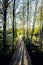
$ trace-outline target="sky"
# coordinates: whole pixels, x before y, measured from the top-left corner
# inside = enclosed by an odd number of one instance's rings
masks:
[[[30,13],[31,15],[30,14],[31,20],[31,26],[32,28],[33,19],[35,8],[35,2],[36,0],[35,0],[28,0],[33,2],[30,4],[32,9],[32,13]],[[19,11],[20,7],[20,5],[21,7],[23,3],[22,2],[23,0],[18,0],[20,1],[19,6],[16,11],[16,13]],[[21,23],[19,19],[20,18],[16,19],[17,25],[18,23],[17,27],[19,28]],[[41,4],[41,0],[38,0],[36,1],[38,1],[38,8]],[[7,21],[10,21],[9,24],[10,27],[13,27],[11,25],[11,20],[12,22],[11,18]],[[0,27],[2,27],[3,26],[0,22]],[[0,21],[1,23],[1,19]],[[1,1],[2,0],[0,0],[0,1]],[[25,1],[27,0],[24,0]],[[25,26],[26,28],[26,25]],[[8,27],[8,26],[7,25],[7,27]]]

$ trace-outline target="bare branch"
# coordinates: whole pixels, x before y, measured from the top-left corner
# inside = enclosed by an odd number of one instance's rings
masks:
[[[3,4],[0,0],[0,3],[3,7]]]
[[[3,11],[0,7],[0,14],[3,14]]]
[[[12,0],[8,2],[8,6],[12,1],[14,0]]]

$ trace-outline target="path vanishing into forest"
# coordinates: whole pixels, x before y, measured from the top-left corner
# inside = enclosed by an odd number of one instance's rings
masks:
[[[32,65],[31,62],[30,57],[27,51],[23,40],[20,40],[18,43],[16,50],[14,53],[14,54],[11,60],[9,65]]]

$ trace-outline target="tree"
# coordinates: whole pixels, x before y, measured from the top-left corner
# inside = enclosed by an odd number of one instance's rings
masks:
[[[15,0],[14,0],[13,5],[13,22],[12,26],[13,36],[13,46],[14,44],[14,25],[15,13]]]
[[[42,0],[41,4],[40,13],[40,51],[42,47],[42,46],[43,34],[42,36],[43,32],[43,0]]]
[[[29,0],[27,0],[27,40],[28,38],[28,25],[30,24],[28,24],[29,12]]]
[[[35,7],[34,15],[33,22],[32,30],[31,39],[32,40],[34,29],[36,18],[37,11],[37,7],[38,1],[36,0]]]
[[[22,27],[23,33],[23,38],[25,38],[25,26],[26,18],[25,20],[26,16],[26,2],[27,1],[23,0],[18,12],[17,17],[20,19]]]
[[[3,25],[3,43],[5,49],[6,47],[6,26],[7,14],[7,9],[11,1],[7,0],[5,0],[1,1],[3,0],[0,1],[2,5],[2,8],[0,10],[3,16],[3,22],[4,20]]]
[[[39,38],[40,36],[40,51],[42,47],[42,46],[43,34],[43,0],[41,0],[41,5],[38,9],[37,17],[36,18],[36,22],[39,23],[40,27]]]
[[[14,0],[13,3],[13,21],[12,25],[13,37],[13,46],[14,44],[14,40],[16,36],[16,31],[17,33],[16,28],[16,15],[17,15],[16,11],[19,5],[19,0]]]

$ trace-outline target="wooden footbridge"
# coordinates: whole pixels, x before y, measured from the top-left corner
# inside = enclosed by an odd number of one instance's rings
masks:
[[[14,54],[11,60],[9,65],[32,65],[30,57],[27,51],[23,40],[20,40],[18,43],[16,50],[14,53]]]

